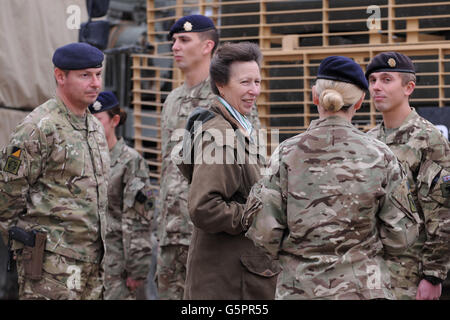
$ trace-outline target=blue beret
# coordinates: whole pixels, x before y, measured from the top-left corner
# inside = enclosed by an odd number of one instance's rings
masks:
[[[91,68],[97,68],[101,67],[104,57],[103,53],[97,48],[86,43],[80,42],[75,43],[71,43],[58,48],[54,53],[52,60],[53,64],[57,67],[63,70],[77,70]]]
[[[109,91],[103,91],[98,95],[97,99],[93,104],[89,105],[89,109],[92,114],[93,114],[109,110],[119,105],[119,102],[113,92]]]
[[[169,35],[169,39],[171,39],[173,34],[183,32],[202,32],[210,30],[215,29],[213,21],[209,18],[205,16],[201,15],[190,15],[181,18],[174,23],[170,30]]]
[[[364,90],[368,90],[368,83],[360,66],[350,58],[342,56],[329,56],[322,61],[320,65],[318,70],[317,79],[326,79],[344,82],[351,83],[355,85]]]
[[[365,75],[367,79],[371,73],[378,72],[396,72],[411,73],[415,74],[415,70],[414,65],[410,58],[407,56],[397,52],[384,52],[375,56],[368,65]]]

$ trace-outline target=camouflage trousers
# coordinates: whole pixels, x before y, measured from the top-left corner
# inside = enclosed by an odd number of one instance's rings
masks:
[[[19,252],[17,260],[17,265],[19,288],[19,299],[24,300],[32,299],[53,300],[89,300],[102,299],[103,288],[102,271],[99,264],[85,262],[67,257],[57,254],[45,251],[42,274],[41,280],[33,280],[26,278],[23,264]]]
[[[103,296],[105,300],[147,300],[146,288],[148,285],[146,280],[142,282],[144,283],[134,291],[130,291],[126,284],[126,280],[121,276],[110,276],[105,279],[105,287],[104,291]]]
[[[182,300],[184,293],[186,274],[186,269],[188,250],[189,246],[183,245],[168,245],[159,247],[157,262],[157,269],[156,273],[158,290],[159,299],[164,300]]]
[[[105,281],[104,300],[136,300],[136,296],[135,292],[131,292],[126,285],[126,280],[121,276],[110,276],[106,276],[108,277]]]

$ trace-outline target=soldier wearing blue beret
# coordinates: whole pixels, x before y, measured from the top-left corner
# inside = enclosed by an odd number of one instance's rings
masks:
[[[271,159],[274,172],[264,177],[252,187],[244,213],[244,224],[250,227],[245,235],[280,262],[281,271],[278,277],[275,299],[315,299],[340,300],[393,299],[388,268],[383,258],[386,253],[402,252],[413,242],[418,233],[417,224],[408,201],[407,179],[393,153],[387,146],[357,129],[351,121],[364,100],[367,83],[362,69],[357,63],[346,57],[332,56],[324,59],[320,64],[316,83],[312,88],[312,100],[317,107],[319,118],[311,121],[306,132],[285,140],[278,146]]]
[[[95,101],[102,87],[102,64],[104,57],[103,53],[98,49],[86,43],[70,43],[55,50],[52,60],[55,67],[54,73],[57,84],[57,96],[60,97],[70,111],[77,115],[84,115],[87,107]],[[74,83],[74,79],[81,80]]]
[[[89,105],[89,109],[92,114],[95,114],[101,112],[107,111],[119,106],[119,102],[117,98],[113,92],[109,91],[104,91],[99,94],[99,95],[97,99],[93,104]]]
[[[450,146],[448,141],[433,124],[423,118],[410,106],[409,99],[415,89],[416,81],[414,64],[409,57],[398,52],[384,52],[375,56],[369,63],[365,74],[369,81],[369,89],[372,101],[376,109],[382,113],[383,121],[367,133],[386,143],[394,152],[397,158],[402,162],[407,173],[412,192],[411,202],[414,203],[420,219],[420,235],[415,244],[403,254],[389,257],[388,264],[391,274],[393,288],[398,299],[438,300],[441,294],[442,283],[446,278],[450,261],[450,197],[447,190],[450,186]]]
[[[111,166],[108,190],[108,206],[107,217],[108,225],[105,240],[107,254],[104,259],[103,264],[105,273],[104,282],[104,299],[125,300],[136,299],[139,292],[144,291],[145,283],[150,268],[152,253],[151,221],[153,216],[155,200],[151,188],[148,167],[144,158],[136,150],[126,145],[124,138],[116,136],[116,128],[125,123],[128,114],[119,106],[119,102],[112,91],[102,91],[96,100],[89,108],[91,112],[103,125],[110,152]],[[147,281],[153,281],[152,277]]]
[[[0,155],[0,232],[5,240],[11,227],[19,227],[9,234],[11,251],[16,257],[20,299],[101,299],[103,287],[102,269],[100,263],[103,259],[106,224],[107,196],[110,156],[102,125],[86,108],[96,100],[102,86],[102,70],[103,52],[85,43],[72,43],[56,49],[53,56],[54,74],[57,86],[55,96],[36,108],[17,126],[9,142]],[[29,237],[16,237],[13,235],[27,233]],[[27,238],[34,239],[25,243]]]
[[[54,53],[52,60],[54,66],[60,69],[65,70],[76,70],[92,68],[101,68],[104,57],[103,53],[98,49],[86,43],[71,43],[57,49]]]
[[[344,82],[348,83],[352,83],[356,85],[360,88],[364,90],[368,90],[368,83],[364,75],[360,72],[361,68],[351,59],[347,57],[341,56],[330,56],[323,60],[319,67],[317,79],[326,79]]]

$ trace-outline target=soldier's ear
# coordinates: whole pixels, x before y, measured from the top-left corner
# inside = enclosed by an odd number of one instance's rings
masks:
[[[215,44],[213,40],[208,39],[204,41],[204,54],[206,55],[210,55],[213,49]]]
[[[60,85],[64,82],[66,75],[66,73],[62,70],[58,68],[55,68],[54,71],[54,76],[56,81],[58,85]]]
[[[120,120],[120,116],[117,114],[113,116],[111,120],[114,127],[117,127],[118,123],[119,125]]]
[[[316,91],[316,87],[314,85],[312,88],[312,94],[313,102],[317,107],[319,104],[319,99]]]
[[[415,88],[415,82],[411,81],[410,81],[406,84],[405,89],[405,95],[410,96],[413,92]]]
[[[361,108],[362,104],[363,101],[365,97],[365,93],[363,93],[363,94],[356,104],[354,106],[355,111]]]

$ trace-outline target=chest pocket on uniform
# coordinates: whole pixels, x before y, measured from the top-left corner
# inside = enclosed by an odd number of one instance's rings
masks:
[[[389,195],[389,197],[394,206],[401,210],[403,213],[416,223],[420,223],[421,220],[418,214],[416,205],[414,201],[411,193],[408,187],[406,175],[403,180]]]
[[[417,178],[419,186],[418,187],[418,192],[421,199],[427,200],[431,199],[446,207],[450,207],[450,172],[445,169],[435,162],[427,159],[421,167]]]

